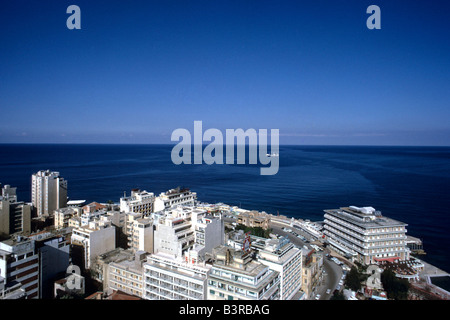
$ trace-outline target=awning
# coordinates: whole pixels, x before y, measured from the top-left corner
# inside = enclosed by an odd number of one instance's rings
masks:
[[[392,257],[378,258],[374,257],[374,260],[379,261],[384,261],[395,262],[396,260],[400,260],[400,257]]]

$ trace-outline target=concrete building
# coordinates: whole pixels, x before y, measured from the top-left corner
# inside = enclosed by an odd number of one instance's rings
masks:
[[[35,247],[35,241],[25,238],[21,236],[17,236],[4,241],[0,242],[0,276],[4,279],[4,284],[7,288],[11,285],[21,284],[21,288],[25,290],[28,299],[39,298],[39,255]]]
[[[279,273],[280,279],[280,300],[290,300],[297,292],[301,290],[302,280],[302,251],[291,243],[287,237],[276,239],[267,239],[265,242],[265,247],[258,250],[257,260],[271,269]]]
[[[154,253],[153,244],[154,237],[153,230],[153,219],[149,218],[142,218],[134,220],[131,248],[136,251],[141,251],[149,253]]]
[[[99,255],[96,257],[91,265],[90,271],[93,279],[97,281],[103,283],[104,290],[106,291],[108,287],[109,279],[109,265],[113,262],[119,262],[125,260],[133,260],[136,254],[130,249],[124,249],[119,247],[112,250]]]
[[[313,249],[303,247],[302,250],[303,259],[302,263],[302,284],[301,289],[305,294],[306,300],[312,299],[315,293],[315,289],[319,286],[323,276],[322,269],[323,271],[323,258],[322,254],[318,253]]]
[[[82,208],[78,207],[63,207],[65,208],[61,208],[54,211],[54,221],[55,229],[61,229],[69,227],[69,222],[70,219],[74,217],[81,217],[82,212]],[[74,225],[70,225],[72,228],[73,226]]]
[[[213,249],[218,246],[225,244],[224,221],[219,217],[215,217],[209,214],[201,215],[193,225],[195,242],[194,246],[201,258],[205,261],[207,253],[212,253]]]
[[[45,214],[53,214],[54,210],[68,206],[67,205],[67,181],[62,178],[58,172],[53,172],[41,170],[32,175],[31,185],[32,195],[32,203],[36,210],[38,216]]]
[[[126,193],[120,200],[120,211],[128,213],[132,212],[135,213],[141,213],[147,216],[153,212],[155,197],[153,193],[145,191],[146,190],[142,191],[138,189],[133,189],[130,196],[126,196]]]
[[[16,194],[16,188],[12,188],[8,185],[6,185],[2,188],[2,192],[0,196],[0,237],[6,238],[10,235],[16,233],[29,234],[31,231],[31,207],[23,202],[18,202]]]
[[[160,252],[148,256],[147,261],[144,265],[144,293],[144,298],[150,300],[206,300],[207,280],[208,275],[211,265],[192,260],[187,256],[184,258],[177,258],[173,255]]]
[[[270,220],[271,220],[270,215],[264,212],[252,211],[247,211],[241,212],[238,214],[237,219],[237,223],[240,224],[244,225],[248,227],[259,227],[265,230],[269,228]]]
[[[339,209],[325,210],[324,219],[324,233],[327,237],[327,241],[332,248],[349,259],[360,262],[367,265],[376,263],[385,260],[408,260],[410,251],[406,244],[406,223],[401,222],[382,216],[380,212],[371,207],[366,207],[360,208],[353,206],[348,207],[342,207]]]
[[[279,291],[280,278],[278,273],[262,263],[253,260],[250,252],[245,252],[241,250],[236,250],[226,246],[221,246],[214,249],[214,261],[208,279],[208,292],[207,296],[209,300],[276,300],[280,298]]]
[[[14,281],[10,282],[7,286],[6,281],[3,277],[0,276],[0,300],[15,300],[26,299],[27,295],[26,296],[26,291],[22,288],[22,284],[18,282]]]
[[[56,234],[49,232],[42,232],[36,234],[30,235],[29,238],[35,241],[36,250],[39,256],[39,298],[44,299],[49,299],[53,298],[54,282],[64,276],[71,261],[70,252],[70,242],[66,239],[67,233]]]
[[[154,220],[154,252],[162,252],[176,256],[176,258],[183,257],[186,252],[196,247],[202,257],[207,251],[211,252],[212,248],[223,243],[224,239],[223,221],[218,217],[214,217],[208,214],[205,210],[201,210],[195,207],[177,206],[153,216]]]
[[[96,257],[99,255],[115,249],[115,235],[116,233],[115,228],[106,217],[101,217],[101,219],[96,221],[92,221],[86,226],[79,227],[73,230],[71,239],[71,243],[82,248],[81,253],[81,261],[85,269],[90,269],[91,265]]]
[[[104,285],[104,292],[110,294],[114,291],[119,291],[142,298],[144,295],[144,282],[143,278],[144,272],[143,264],[146,260],[146,253],[142,251],[138,251],[134,254],[132,259],[124,259],[120,261],[115,261],[110,263],[108,269],[108,280]]]
[[[170,209],[171,207],[180,205],[183,206],[194,206],[197,199],[197,195],[195,192],[191,192],[188,188],[183,188],[177,187],[179,188],[172,189],[166,192],[161,193],[155,200],[155,204],[154,211],[156,212],[161,211],[165,209]]]

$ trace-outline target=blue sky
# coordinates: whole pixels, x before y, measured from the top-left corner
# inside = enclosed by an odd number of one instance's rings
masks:
[[[293,144],[432,145],[450,145],[450,22],[448,15],[450,7],[447,1],[248,1],[168,1],[55,1],[3,1],[0,5],[0,108],[2,115],[0,126],[0,143],[170,143],[170,134],[177,128],[193,129],[193,120],[203,120],[203,128],[280,129],[280,143]],[[366,28],[367,6],[375,4],[381,8],[381,30],[370,30]],[[70,30],[66,28],[67,6],[77,4],[81,10],[81,30]]]

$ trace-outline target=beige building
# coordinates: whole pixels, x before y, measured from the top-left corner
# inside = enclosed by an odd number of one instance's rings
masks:
[[[61,208],[54,211],[54,224],[56,229],[60,229],[68,227],[75,227],[79,226],[79,224],[75,225],[73,224],[69,225],[69,222],[71,218],[76,217],[80,217],[82,212],[82,209],[78,207],[64,207],[66,208]]]
[[[143,264],[146,260],[146,253],[138,250],[134,255],[132,259],[125,259],[121,261],[117,261],[109,263],[107,283],[104,283],[104,292],[111,293],[118,290],[122,291],[122,292],[142,298],[144,294],[144,287],[143,272],[144,274]]]
[[[314,249],[308,249],[302,248],[303,253],[302,278],[302,285],[301,289],[305,294],[307,299],[311,299],[314,293],[315,288],[319,285],[323,275],[322,273],[323,267],[323,258],[322,254],[317,253]]]
[[[269,229],[270,219],[270,215],[264,212],[252,211],[248,211],[244,212],[241,212],[237,217],[237,223],[240,224],[244,225],[248,227],[260,227],[265,230]]]

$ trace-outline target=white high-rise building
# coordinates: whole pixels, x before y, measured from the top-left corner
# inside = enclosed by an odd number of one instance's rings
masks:
[[[32,183],[31,187],[32,193],[32,202],[37,211],[37,215],[40,216],[44,214],[52,214],[54,210],[68,206],[67,205],[67,181],[62,178],[58,172],[53,172],[41,170],[32,175]]]
[[[291,243],[287,237],[284,237],[279,239],[267,239],[264,248],[258,251],[258,261],[267,266],[271,269],[278,272],[280,276],[280,300],[290,300],[301,289],[302,281],[302,251]]]

